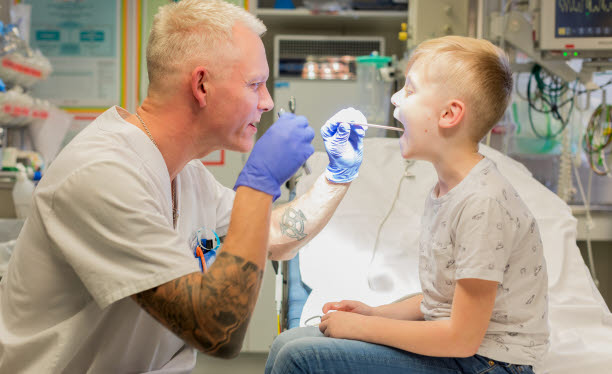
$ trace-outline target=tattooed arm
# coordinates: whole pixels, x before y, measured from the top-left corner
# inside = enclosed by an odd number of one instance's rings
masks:
[[[204,353],[223,358],[235,357],[240,351],[251,314],[254,309],[262,279],[266,258],[272,196],[243,186],[237,189],[229,229],[223,247],[215,262],[206,273],[193,273],[131,296],[135,301],[158,321],[186,342]]]
[[[294,257],[298,250],[320,232],[328,222],[347,191],[350,183],[337,184],[328,181],[323,173],[315,182],[308,192],[290,203],[275,208],[272,213],[268,257],[273,260],[288,260]]]

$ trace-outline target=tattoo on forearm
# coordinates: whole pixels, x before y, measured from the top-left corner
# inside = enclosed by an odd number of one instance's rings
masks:
[[[301,210],[296,210],[290,207],[285,210],[280,223],[281,234],[285,235],[296,240],[300,241],[308,235],[304,233],[306,217]]]
[[[264,272],[253,263],[231,254],[221,252],[213,265],[205,274],[194,273],[153,289],[134,295],[135,300],[150,314],[179,336],[192,344],[196,344],[201,351],[220,356],[230,356],[239,351],[247,329],[249,320],[257,299]]]

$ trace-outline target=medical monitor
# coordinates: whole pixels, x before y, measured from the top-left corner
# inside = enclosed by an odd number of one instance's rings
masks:
[[[540,22],[540,50],[545,51],[556,50],[561,56],[570,58],[581,57],[612,57],[612,1],[608,0],[542,0],[541,5]]]

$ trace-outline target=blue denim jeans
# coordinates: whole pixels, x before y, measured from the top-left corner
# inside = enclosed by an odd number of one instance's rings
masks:
[[[464,373],[477,374],[481,373],[494,374],[508,373],[515,374],[533,374],[532,367],[527,365],[517,365],[500,362],[477,355],[465,358],[452,358],[424,356],[386,346],[352,340],[338,339],[325,337],[316,327],[305,327],[288,330],[284,332],[276,338],[271,347],[265,370],[265,374],[289,374],[293,373],[340,374],[388,373],[409,374],[453,374]]]

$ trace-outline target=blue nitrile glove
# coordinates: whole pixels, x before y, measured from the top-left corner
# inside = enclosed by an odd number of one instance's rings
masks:
[[[233,190],[235,190],[240,186],[247,186],[273,196],[274,201],[280,196],[280,186],[293,175],[312,154],[314,150],[311,144],[314,137],[314,130],[308,126],[307,118],[289,113],[284,113],[264,134],[256,143],[243,169],[239,175]]]
[[[362,124],[367,124],[367,120],[361,112],[353,108],[348,108],[340,111],[330,118],[321,129],[321,133],[328,156],[329,160],[329,164],[326,170],[325,174],[328,180],[335,183],[346,183],[351,181],[358,176],[358,171],[362,161],[363,155],[363,140],[366,129],[357,125],[349,125],[350,122]]]

